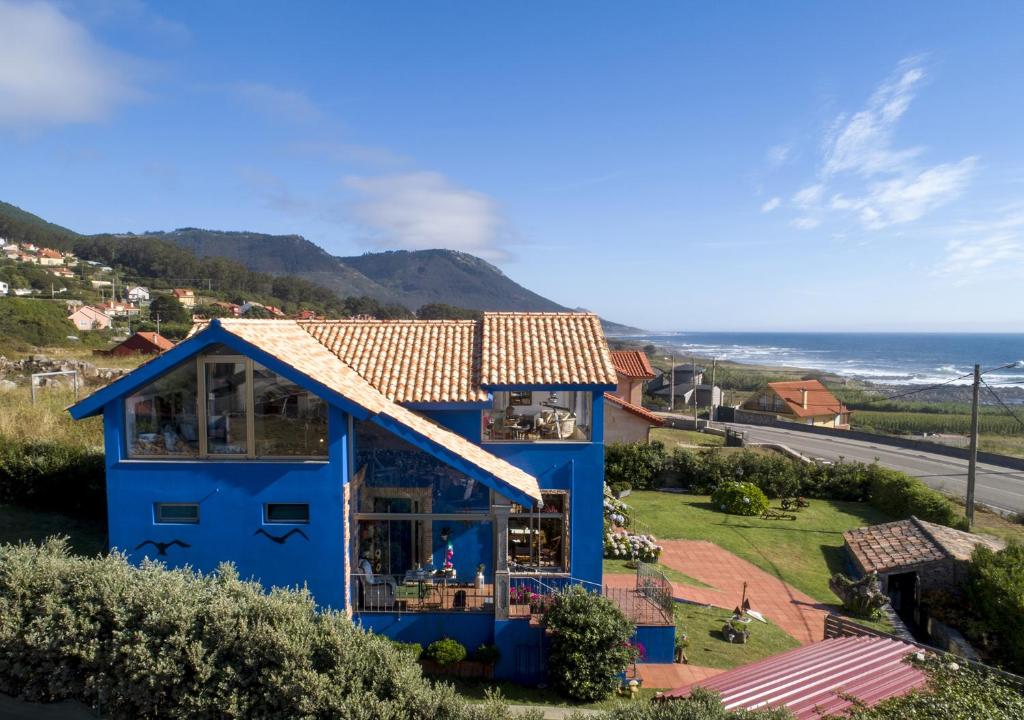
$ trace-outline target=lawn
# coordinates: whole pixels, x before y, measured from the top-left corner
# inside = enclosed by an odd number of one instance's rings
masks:
[[[670,449],[678,445],[708,447],[724,447],[724,438],[716,435],[689,430],[661,427],[663,428],[653,428],[650,432],[650,440],[661,442]]]
[[[68,536],[70,545],[74,552],[84,555],[93,555],[106,550],[106,529],[98,522],[70,517],[56,513],[31,510],[12,505],[0,505],[0,543],[16,543],[28,541],[38,543],[51,536],[57,535]]]
[[[750,622],[750,638],[746,644],[729,643],[722,637],[720,631],[731,611],[715,607],[677,603],[675,613],[677,632],[685,632],[690,643],[685,652],[689,662],[697,666],[728,669],[759,660],[799,646],[798,642],[787,633],[772,623]]]
[[[711,586],[699,580],[674,569],[661,564],[656,564],[657,569],[664,573],[669,581],[684,584],[695,587],[707,588]],[[613,559],[605,558],[603,561],[603,572],[605,575],[614,574],[622,574],[635,575],[637,569],[628,567],[626,563],[631,562],[623,559]]]
[[[812,500],[810,507],[798,512],[796,521],[774,520],[727,515],[712,509],[709,497],[636,490],[627,499],[638,518],[646,524],[659,539],[689,539],[710,541],[748,561],[822,602],[834,604],[838,600],[828,587],[828,581],[833,573],[847,570],[842,532],[861,526],[884,522],[890,519],[866,503]]]

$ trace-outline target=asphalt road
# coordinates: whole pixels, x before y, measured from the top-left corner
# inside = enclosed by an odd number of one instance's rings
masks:
[[[873,462],[877,459],[882,465],[917,477],[933,488],[962,497],[966,496],[967,461],[941,455],[876,443],[843,438],[836,438],[780,428],[729,423],[728,426],[745,433],[746,441],[753,443],[774,443],[784,445],[806,456],[835,461],[841,457],[851,461]],[[978,463],[975,496],[978,502],[1000,510],[1024,513],[1024,471],[994,465]]]

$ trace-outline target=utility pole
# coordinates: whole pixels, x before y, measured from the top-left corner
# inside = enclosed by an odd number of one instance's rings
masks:
[[[160,313],[156,313],[155,315],[156,323],[156,332],[158,336],[160,333],[160,323],[161,319],[160,317]]]
[[[675,369],[674,354],[672,354],[670,358],[671,367],[670,368],[670,412],[674,412],[675,379]]]
[[[974,369],[970,434],[970,444],[966,502],[966,516],[969,528],[973,527],[974,517],[975,489],[978,437],[978,426],[979,398],[981,378],[981,364],[975,364]]]
[[[710,393],[710,398],[711,406],[709,419],[713,421],[717,420],[716,406],[715,401],[715,391],[716,375],[717,357],[713,357],[712,374],[712,379]]]
[[[697,393],[696,370],[696,362],[695,357],[691,357],[691,388],[692,400],[693,414],[694,430],[697,430]]]

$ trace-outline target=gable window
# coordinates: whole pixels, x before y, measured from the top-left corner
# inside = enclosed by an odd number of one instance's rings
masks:
[[[154,507],[154,518],[156,523],[197,524],[199,521],[199,505],[196,503],[156,503]]]
[[[264,523],[309,524],[309,504],[303,503],[268,503],[264,505]]]
[[[126,444],[129,458],[299,458],[322,459],[327,457],[327,404],[321,398],[246,357],[232,354],[228,348],[217,347],[193,360],[177,367],[126,399]]]
[[[195,457],[199,451],[199,437],[196,370],[194,363],[188,363],[170,371],[147,386],[129,396],[125,401],[127,444],[129,455],[133,457],[162,456],[169,457]]]
[[[511,441],[516,442],[551,441],[589,442],[591,436],[592,394],[588,392],[570,391],[535,391],[531,392],[514,391],[510,392],[494,392],[493,406],[483,412],[483,440],[487,442]]]
[[[569,559],[568,548],[569,528],[568,493],[559,491],[544,491],[541,505],[528,508],[514,503],[509,518],[508,533],[509,565],[513,572],[540,570],[551,572],[568,572]]]

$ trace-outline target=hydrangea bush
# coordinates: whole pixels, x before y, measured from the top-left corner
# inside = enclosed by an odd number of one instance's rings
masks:
[[[712,504],[721,511],[730,514],[748,516],[760,516],[766,511],[769,505],[767,497],[757,486],[749,482],[724,482],[712,493]]]
[[[653,563],[658,561],[662,548],[651,535],[644,535],[629,533],[617,533],[609,531],[605,534],[604,553],[604,558],[631,559],[635,558],[641,561]]]

